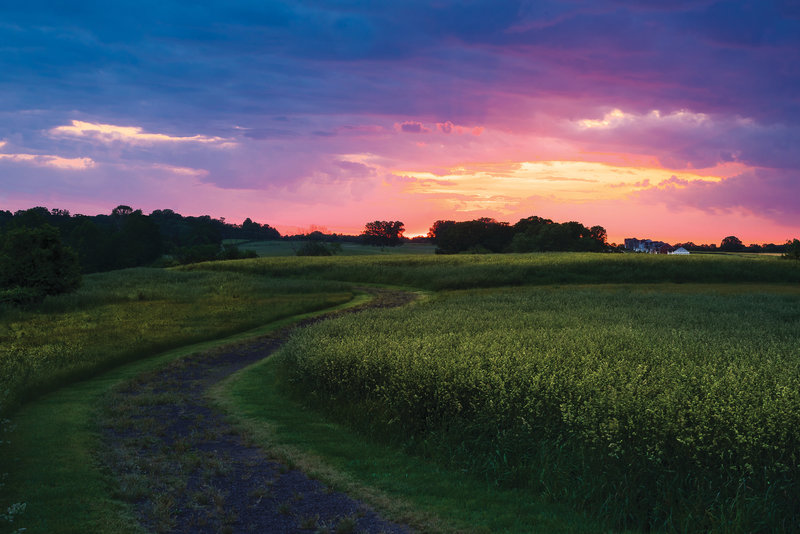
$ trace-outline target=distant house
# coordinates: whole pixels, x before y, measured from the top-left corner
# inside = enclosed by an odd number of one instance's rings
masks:
[[[678,248],[669,253],[669,254],[688,255],[691,253],[688,250],[683,247],[678,247]]]
[[[666,243],[662,243],[656,250],[655,253],[660,254],[671,254],[673,250],[672,246]]]
[[[655,241],[648,239],[640,240],[636,238],[627,238],[624,240],[625,248],[636,252],[651,253],[667,253],[667,251],[662,251],[665,246],[671,248],[667,243],[659,241]]]

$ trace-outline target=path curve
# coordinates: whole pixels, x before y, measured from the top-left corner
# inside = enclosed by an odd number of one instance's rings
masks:
[[[315,533],[409,533],[410,527],[386,522],[365,505],[269,458],[264,452],[237,433],[223,414],[209,403],[207,392],[214,385],[234,372],[270,355],[284,343],[292,329],[286,329],[274,337],[265,337],[240,345],[222,348],[182,358],[117,387],[103,405],[100,418],[102,441],[101,462],[119,484],[118,497],[133,504],[139,522],[147,531],[178,533]],[[380,307],[392,307],[406,304],[415,298],[415,294],[396,290],[367,289],[373,296],[372,302],[333,315]],[[304,321],[294,328],[324,319],[317,318]]]

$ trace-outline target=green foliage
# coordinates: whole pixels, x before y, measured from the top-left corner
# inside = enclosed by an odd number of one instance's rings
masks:
[[[36,228],[20,227],[9,230],[3,237],[0,249],[0,288],[13,291],[10,293],[6,292],[1,298],[6,301],[35,299],[33,293],[37,292],[41,295],[53,295],[69,292],[78,288],[81,281],[80,269],[77,254],[61,243],[58,229],[46,224]],[[26,288],[19,291],[15,288]]]
[[[115,268],[124,268],[150,264],[162,255],[162,238],[157,224],[150,218],[142,214],[141,210],[120,214],[119,231],[114,237],[116,253]]]
[[[140,268],[86,276],[83,287],[75,293],[52,297],[30,310],[5,309],[0,318],[0,390],[9,389],[11,406],[63,383],[88,376],[123,362],[189,343],[223,336],[267,323],[280,318],[341,303],[350,299],[352,294],[344,285],[330,282],[277,280],[243,274],[200,272],[183,272]]]
[[[726,236],[722,241],[720,246],[720,250],[730,252],[736,252],[744,250],[744,245],[738,237],[734,236]]]
[[[188,264],[206,261],[210,261],[220,259],[219,255],[220,251],[220,246],[215,244],[201,244],[195,245],[180,247],[175,250],[172,257],[180,264]]]
[[[236,245],[224,244],[218,256],[220,260],[251,259],[258,257],[257,253],[251,250],[243,250],[235,246]]]
[[[633,254],[545,253],[517,255],[391,255],[324,257],[267,257],[236,262],[211,262],[184,267],[180,269],[239,272],[280,277],[296,277],[409,286],[434,290],[521,285],[631,283],[635,284],[664,282],[683,283],[800,283],[800,270],[776,257],[741,257],[725,255],[702,255],[680,256]]]
[[[262,225],[253,221],[248,217],[243,222],[241,226],[241,231],[236,233],[237,237],[259,240],[272,240],[280,238],[280,233],[275,229],[266,224]]]
[[[375,311],[320,323],[297,333],[280,356],[288,385],[298,400],[308,402],[366,432],[483,477],[491,484],[530,489],[593,511],[616,526],[683,531],[785,531],[799,523],[800,437],[800,295],[795,291],[764,294],[735,291],[726,295],[706,288],[568,288],[457,292],[406,309]]]
[[[515,233],[507,222],[499,222],[490,218],[481,218],[476,220],[460,222],[450,221],[435,221],[428,234],[437,247],[437,254],[452,254],[466,251],[471,252],[481,251],[490,252],[504,252]]]
[[[237,247],[233,245],[228,245],[204,244],[181,247],[175,250],[173,257],[177,264],[188,264],[208,261],[256,258],[257,254],[253,251],[241,250]]]
[[[40,289],[28,287],[12,287],[14,288],[0,290],[0,305],[27,306],[41,302],[45,297],[44,293]]]
[[[600,226],[595,226],[590,229],[577,222],[556,223],[549,219],[533,216],[521,220],[511,227],[508,223],[486,218],[463,222],[447,221],[436,221],[429,231],[429,236],[437,246],[437,252],[443,254],[452,254],[467,251],[484,250],[494,252],[504,252],[585,251],[599,252],[606,250],[606,230]]]
[[[375,221],[366,223],[365,228],[361,235],[363,240],[367,244],[377,246],[396,246],[402,243],[402,235],[404,231],[404,223],[400,221],[379,221]]]
[[[800,261],[800,239],[795,239],[791,241],[787,241],[785,248],[785,252],[782,257],[786,259],[792,259],[796,261]]]
[[[102,229],[88,217],[82,217],[77,219],[67,239],[71,246],[78,254],[80,260],[82,272],[87,273],[99,272],[113,269],[116,261],[113,252],[113,239],[111,234]]]
[[[243,225],[226,224],[224,219],[213,219],[207,215],[196,217],[185,217],[169,209],[153,211],[149,216],[127,205],[118,205],[110,214],[90,216],[82,215],[71,216],[67,210],[37,207],[12,213],[0,210],[0,232],[5,228],[39,228],[48,224],[59,229],[65,244],[77,252],[83,274],[137,266],[155,264],[163,254],[173,255],[194,254],[203,245],[216,245],[217,251],[221,248],[224,237],[254,239],[279,239],[280,235],[274,228],[254,222],[248,218]],[[228,251],[204,259],[235,259],[249,256]]]
[[[326,243],[319,241],[306,241],[301,244],[296,253],[297,256],[332,256],[341,251],[341,245],[338,243]]]

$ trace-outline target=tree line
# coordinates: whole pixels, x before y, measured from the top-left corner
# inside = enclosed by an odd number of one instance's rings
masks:
[[[184,216],[169,209],[157,210],[147,215],[126,205],[119,205],[111,213],[91,216],[81,215],[72,215],[66,210],[37,207],[12,213],[8,211],[0,211],[0,233],[22,228],[36,229],[48,226],[56,229],[63,244],[69,247],[77,253],[82,274],[151,264],[167,254],[179,264],[237,255],[238,251],[230,247],[226,248],[222,246],[223,239],[267,240],[280,238],[280,232],[268,225],[261,225],[248,218],[240,225],[226,223],[224,219],[214,219],[209,216]]]
[[[257,256],[253,251],[241,251],[233,245],[223,245],[224,238],[254,241],[283,239],[275,228],[246,219],[241,225],[226,223],[223,218],[185,216],[168,209],[154,211],[148,215],[121,204],[106,215],[71,215],[69,211],[39,207],[13,212],[0,210],[0,302],[23,303],[37,301],[47,295],[69,292],[80,286],[81,274],[146,265],[166,266],[219,259],[236,259]],[[606,230],[601,226],[587,227],[576,221],[560,223],[536,216],[520,219],[515,225],[486,217],[468,221],[436,220],[424,240],[435,244],[437,254],[567,251],[596,252],[612,251],[618,248],[608,244]],[[405,230],[403,221],[375,221],[367,222],[359,236],[331,234],[316,231],[300,236],[288,236],[284,239],[300,239],[304,242],[297,255],[331,255],[341,251],[341,242],[358,242],[381,247],[392,247],[411,241],[402,235]],[[727,236],[722,243],[719,250],[769,251],[773,245],[758,248],[746,247],[734,236]],[[796,240],[779,247],[787,258],[800,260],[800,241]],[[688,250],[703,250],[693,243],[683,243]]]
[[[500,222],[490,218],[480,218],[475,220],[459,222],[448,220],[437,220],[429,230],[428,236],[436,246],[436,252],[442,254],[453,254],[463,252],[491,252],[495,253],[512,252],[575,251],[600,252],[609,250],[606,230],[601,226],[593,226],[589,228],[578,222],[572,221],[560,223],[536,216],[520,219],[514,226],[507,222]]]
[[[674,247],[682,247],[689,251],[708,252],[718,251],[729,252],[773,253],[785,253],[790,242],[785,244],[778,244],[770,243],[756,244],[754,243],[746,245],[737,236],[727,236],[721,241],[720,245],[712,244],[696,244],[692,242],[678,243]]]
[[[270,226],[257,223],[248,218],[240,225],[226,223],[223,219],[214,219],[209,216],[185,216],[168,209],[154,211],[149,215],[125,205],[119,205],[111,213],[91,216],[71,214],[66,210],[39,207],[13,212],[0,209],[0,302],[23,303],[34,302],[48,295],[72,291],[80,285],[81,274],[148,265],[168,265],[220,259],[233,259],[256,256],[252,251],[243,252],[234,246],[223,244],[223,239],[268,240],[281,238],[279,232]]]

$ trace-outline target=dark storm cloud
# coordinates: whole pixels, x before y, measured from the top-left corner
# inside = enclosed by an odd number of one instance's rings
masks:
[[[4,11],[3,23],[5,88],[25,86],[26,92],[6,91],[5,104],[21,109],[45,106],[70,111],[199,122],[200,111],[219,117],[278,112],[354,112],[427,114],[433,117],[453,97],[480,106],[473,87],[461,88],[458,82],[468,80],[484,92],[509,91],[533,95],[556,90],[575,97],[585,92],[647,108],[729,112],[775,120],[781,116],[797,117],[797,98],[786,98],[798,82],[800,27],[797,20],[781,17],[781,6],[770,2],[701,4],[646,10],[625,3],[573,2],[217,2],[194,4],[146,1],[136,2],[28,2]],[[464,115],[480,111],[464,109]]]

